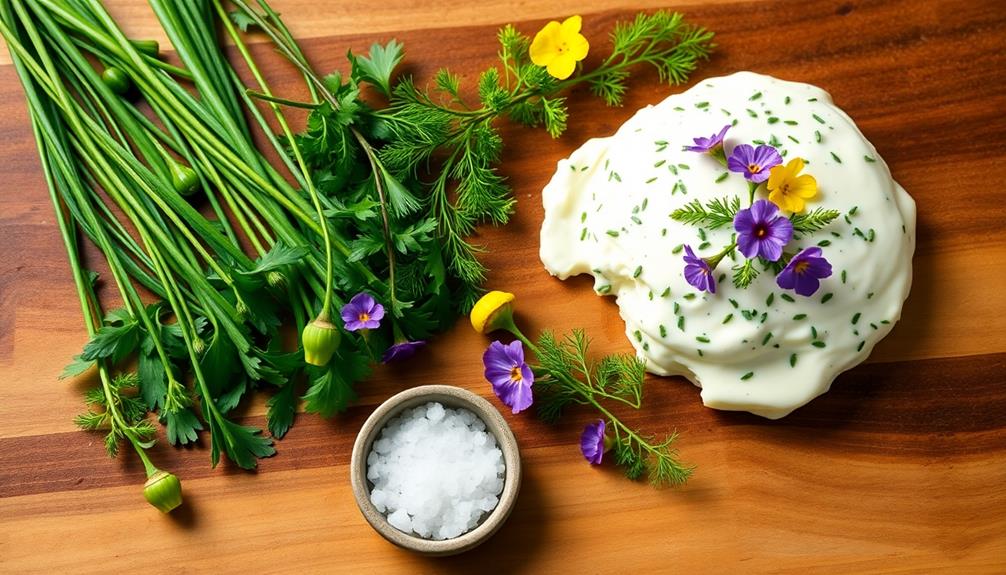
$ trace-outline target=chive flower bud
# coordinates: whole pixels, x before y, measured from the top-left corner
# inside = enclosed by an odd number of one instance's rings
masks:
[[[159,53],[159,43],[155,40],[149,39],[147,40],[132,40],[131,44],[141,53],[154,58],[158,57]]]
[[[512,303],[515,298],[514,294],[501,291],[489,291],[474,306],[470,314],[470,322],[477,333],[486,334],[502,328],[507,328],[513,325],[512,316]]]
[[[305,327],[302,334],[302,343],[304,350],[305,361],[311,365],[320,366],[326,366],[341,343],[341,335],[337,326],[325,319],[319,318],[314,320]]]
[[[166,514],[182,504],[182,493],[180,480],[173,474],[161,470],[157,470],[147,478],[144,488],[144,496],[147,501]]]
[[[202,337],[196,336],[193,340],[193,344],[192,346],[193,350],[197,355],[201,355],[206,349],[206,345],[205,341]]]
[[[102,72],[101,77],[102,81],[115,93],[121,95],[125,94],[129,89],[131,83],[129,77],[121,69],[113,67],[108,67]]]
[[[200,182],[199,178],[195,171],[189,167],[177,162],[170,162],[170,175],[173,188],[182,196],[190,196],[199,188]]]
[[[274,270],[267,272],[266,276],[267,284],[271,287],[277,289],[281,289],[285,288],[287,284],[285,275],[281,272]]]

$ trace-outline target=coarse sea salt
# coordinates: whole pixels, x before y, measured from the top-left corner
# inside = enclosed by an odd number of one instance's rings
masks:
[[[375,507],[388,518],[389,523],[401,531],[434,540],[452,539],[469,531],[478,525],[483,516],[495,508],[504,485],[505,467],[502,453],[493,434],[487,430],[484,422],[469,410],[446,408],[440,403],[432,402],[406,411],[386,424],[367,458],[367,478],[372,484],[370,498]]]

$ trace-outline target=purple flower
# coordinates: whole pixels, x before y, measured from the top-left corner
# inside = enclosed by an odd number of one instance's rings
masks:
[[[748,259],[761,257],[769,261],[778,261],[782,254],[784,246],[793,238],[793,225],[788,218],[778,215],[778,207],[773,203],[767,200],[759,200],[754,202],[750,208],[739,210],[734,219],[734,229],[738,232],[737,243],[740,252]]]
[[[693,138],[695,146],[685,146],[683,149],[687,151],[702,153],[710,153],[718,147],[722,147],[725,135],[731,126],[728,124],[722,128],[718,134],[712,134],[709,138],[701,137]]]
[[[784,289],[794,289],[798,295],[811,296],[819,289],[821,279],[826,278],[832,275],[832,266],[822,255],[822,250],[818,247],[811,247],[803,250],[791,259],[787,266],[779,274],[776,279],[778,286]]]
[[[715,294],[716,292],[716,281],[713,275],[713,270],[710,266],[707,261],[696,256],[691,247],[686,245],[685,248],[686,254],[684,258],[686,265],[684,269],[684,275],[687,282],[697,289]]]
[[[741,144],[734,148],[727,162],[728,170],[735,172],[742,172],[747,180],[754,183],[761,183],[768,179],[771,168],[782,163],[782,158],[774,147],[766,145],[760,145],[756,148],[746,144]]]
[[[605,448],[605,424],[604,420],[598,420],[597,422],[586,425],[581,436],[580,441],[581,452],[587,460],[593,465],[597,465],[601,464]]]
[[[383,353],[381,361],[386,364],[388,363],[407,360],[426,345],[427,342],[423,340],[415,341],[401,341],[391,346]]]
[[[374,329],[380,327],[380,320],[385,316],[385,311],[382,305],[376,302],[372,296],[366,293],[357,293],[341,310],[341,315],[347,331],[357,331],[363,329]]]
[[[531,387],[534,381],[534,375],[530,367],[525,363],[523,345],[518,339],[506,346],[498,341],[493,341],[484,354],[483,359],[486,379],[491,383],[494,393],[503,403],[512,408],[514,414],[518,413],[529,407],[533,400]]]

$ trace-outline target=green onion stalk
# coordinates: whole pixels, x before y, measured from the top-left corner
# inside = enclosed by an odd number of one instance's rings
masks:
[[[258,84],[256,93],[270,95],[269,85],[219,2],[149,2],[177,52],[181,67],[161,61],[156,43],[127,38],[97,0],[13,0],[3,5],[0,26],[22,80],[56,211],[66,210],[66,235],[78,230],[102,252],[121,307],[95,323],[85,314],[90,340],[66,372],[71,375],[96,367],[104,384],[114,389],[112,372],[132,356],[137,357],[136,389],[143,404],[165,424],[168,440],[175,445],[194,442],[202,430],[209,429],[213,465],[224,454],[240,467],[255,468],[257,458],[274,454],[273,442],[256,428],[237,423],[227,415],[254,386],[273,387],[267,419],[272,437],[281,437],[291,424],[298,397],[294,390],[301,374],[308,374],[307,410],[329,415],[344,408],[352,397],[351,384],[366,375],[371,355],[366,341],[332,321],[336,309],[357,292],[368,291],[389,302],[397,318],[413,313],[396,300],[394,271],[383,281],[362,258],[354,256],[351,227],[331,225],[344,204],[317,189],[291,126],[279,105],[268,104],[283,133],[274,135],[265,117],[222,52],[213,22],[217,14]],[[281,159],[282,173],[255,146],[247,113]],[[286,349],[279,327],[290,315],[302,339],[298,350]],[[407,337],[421,337],[430,330],[429,319],[421,320]],[[68,240],[67,246],[75,276],[83,273]],[[384,245],[391,245],[384,201]],[[121,432],[135,447],[147,439]],[[115,403],[106,399],[106,409],[115,423]],[[316,97],[318,82],[309,78],[308,91]],[[388,263],[376,269],[394,266],[394,252],[388,250]],[[140,111],[139,100],[149,105],[150,113]],[[292,40],[284,27],[278,34]],[[114,424],[128,430],[125,420]]]

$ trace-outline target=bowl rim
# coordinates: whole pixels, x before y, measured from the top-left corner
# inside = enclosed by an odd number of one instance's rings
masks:
[[[494,535],[506,520],[514,507],[521,483],[521,467],[518,445],[511,429],[497,408],[484,398],[464,388],[438,384],[418,386],[399,392],[379,405],[363,424],[355,440],[351,457],[350,474],[352,488],[357,505],[367,522],[383,537],[397,546],[431,556],[452,555],[472,549]],[[438,402],[448,407],[464,407],[477,415],[495,437],[503,456],[506,467],[503,489],[496,507],[473,529],[455,538],[438,541],[404,533],[390,524],[385,516],[370,502],[366,460],[374,440],[387,423],[404,410],[430,402]]]

